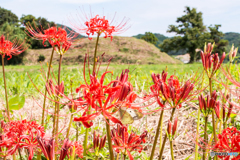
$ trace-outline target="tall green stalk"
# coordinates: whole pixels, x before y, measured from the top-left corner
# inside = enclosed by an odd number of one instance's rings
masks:
[[[107,120],[106,125],[107,136],[109,149],[110,156],[110,160],[114,160],[113,147],[112,146],[111,133],[109,123],[110,123],[109,120]]]
[[[213,129],[214,139],[216,143],[217,141],[216,130],[215,117],[215,110],[213,110],[212,113],[212,119]],[[210,91],[210,95],[212,95],[212,80],[213,79],[209,78],[209,83]]]
[[[214,139],[216,143],[217,141],[216,129],[215,118],[215,110],[213,110],[212,113],[212,117],[213,131]],[[210,76],[209,80],[209,84],[210,96],[212,95],[212,79]],[[218,160],[218,158],[219,157],[215,156],[216,160]],[[206,123],[204,124],[206,125]],[[204,127],[206,128],[206,126]]]
[[[95,73],[96,67],[96,63],[97,49],[98,44],[100,35],[100,33],[98,33],[98,34],[95,47],[94,56],[93,71],[92,73]],[[83,156],[85,156],[86,155],[87,147],[88,140],[89,128],[86,128],[84,142],[84,149]],[[90,105],[88,109],[89,111],[91,109]],[[89,114],[89,112],[88,110],[87,115]]]
[[[156,128],[156,133],[153,145],[151,153],[150,158],[149,160],[152,160],[154,155],[155,149],[159,135],[160,131],[160,127],[162,123],[163,116],[164,110],[162,110],[159,118],[157,129]]]
[[[163,151],[164,151],[165,144],[167,140],[167,134],[165,134],[164,141],[163,141],[160,153],[158,160],[162,160]],[[176,108],[173,108],[172,111],[170,119],[171,123],[172,122],[173,116],[175,112]]]
[[[56,104],[57,102],[57,111],[56,126],[56,133],[55,131],[56,135],[56,140],[55,140],[57,144],[58,142],[58,133],[59,119],[59,115],[60,107],[59,102],[60,98],[58,96],[57,100]],[[60,78],[61,70],[62,56],[64,55],[60,54],[59,66],[58,73],[58,86],[59,88],[57,89],[60,89]]]
[[[206,116],[205,119],[204,133],[205,147],[203,150],[203,160],[205,160],[207,157],[207,151],[206,147],[208,143],[208,137],[207,132],[207,128],[208,116]]]
[[[8,120],[10,123],[10,113],[8,101],[7,89],[6,82],[5,74],[4,63],[4,58],[2,54],[2,68],[3,74],[4,84],[5,94],[6,102],[6,106],[7,112]]]
[[[197,123],[197,135],[199,134],[199,129],[200,121],[200,117],[201,111],[199,106],[198,110],[198,114]],[[198,140],[198,136],[197,137],[196,135],[196,140],[195,153],[195,160],[198,160],[198,144],[197,146]]]
[[[44,123],[45,110],[46,106],[45,108],[46,104],[46,100],[47,92],[47,87],[45,87],[44,98],[43,107],[42,116],[42,120],[41,124],[43,127]],[[50,74],[50,71],[52,62],[54,51],[54,47],[53,47],[51,56],[48,68],[47,77],[46,82],[48,83],[49,78]]]
[[[170,144],[171,156],[172,160],[174,160],[173,145],[172,139],[171,141],[170,139]]]
[[[71,116],[68,129],[67,132],[66,138],[70,137],[69,136],[70,129],[72,124],[73,116],[73,114],[71,114]]]
[[[98,33],[98,34],[95,47],[94,58],[93,70],[93,74],[95,72],[96,68],[96,62],[97,58],[96,60],[97,53],[97,49],[100,35],[100,33]]]

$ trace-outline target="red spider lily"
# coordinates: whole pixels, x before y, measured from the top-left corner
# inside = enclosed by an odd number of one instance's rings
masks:
[[[94,130],[93,137],[93,147],[95,151],[95,149],[102,150],[100,149],[104,148],[106,140],[106,135],[101,138],[100,137],[99,133],[97,137],[95,132]]]
[[[63,29],[59,27],[60,28],[55,27],[51,27],[43,31],[42,32],[39,28],[35,27],[36,29],[33,28],[30,24],[26,24],[26,28],[30,34],[28,35],[31,37],[38,40],[43,40],[43,44],[45,47],[44,42],[47,41],[48,41],[55,50],[56,51],[60,54],[63,55],[71,46],[74,39],[77,35],[75,34],[69,33],[71,34],[67,34],[66,30]]]
[[[212,113],[213,109],[216,110],[216,114],[219,115],[219,111],[218,113],[219,107],[219,103],[220,102],[216,101],[217,97],[216,91],[213,91],[211,96],[211,98],[208,94],[207,97],[206,101],[204,97],[202,93],[199,97],[198,97],[200,109],[202,113],[203,113],[205,117]]]
[[[147,133],[149,132],[145,131],[139,136],[132,132],[129,136],[129,134],[126,126],[122,126],[118,125],[117,128],[115,128],[111,130],[111,134],[112,140],[114,143],[113,147],[117,153],[122,152],[123,154],[127,154],[129,156],[130,160],[133,160],[133,158],[131,154],[132,151],[138,151],[140,154],[143,149],[143,148],[142,144],[146,142],[145,139],[147,135]]]
[[[90,18],[89,18],[86,16],[85,15],[86,20],[84,24],[84,25],[80,23],[81,24],[72,24],[75,29],[81,33],[86,33],[88,36],[89,40],[91,40],[90,36],[96,34],[100,36],[103,32],[104,36],[104,38],[110,37],[112,41],[113,36],[111,35],[114,33],[119,33],[124,31],[128,29],[129,28],[125,28],[126,24],[127,24],[128,20],[124,18],[121,22],[121,23],[114,25],[111,20],[109,21],[105,16],[101,17],[98,15],[92,16],[92,13]],[[81,19],[83,19],[82,17]]]
[[[96,76],[90,75],[90,84],[83,84],[79,87],[76,90],[77,94],[80,90],[82,90],[84,99],[88,102],[87,103],[86,107],[91,106],[96,112],[89,115],[86,115],[86,110],[82,117],[76,118],[75,116],[74,121],[81,121],[84,125],[84,126],[88,128],[92,126],[92,123],[89,124],[88,121],[90,121],[94,119],[102,113],[102,114],[106,119],[110,119],[112,122],[121,124],[121,121],[111,115],[114,114],[108,110],[115,107],[115,105],[113,105],[107,106],[113,94],[121,88],[121,86],[111,87],[111,85],[114,81],[111,82],[107,85],[103,85],[103,83],[106,73],[112,73],[108,71],[104,73],[103,74],[99,80]],[[107,98],[104,96],[108,94]]]
[[[49,79],[48,83],[45,84],[47,85],[45,85],[47,89],[48,94],[50,95],[54,95],[58,96],[63,94],[64,92],[64,84],[63,80],[59,86],[58,85],[54,85],[56,86],[54,87],[52,79]]]
[[[49,139],[49,140],[38,136],[37,138],[38,142],[39,145],[45,157],[49,160],[54,160],[55,154],[55,143],[53,138]]]
[[[83,84],[79,87],[76,90],[77,94],[81,89],[83,96],[84,102],[86,102],[84,107],[85,111],[82,117],[76,118],[75,116],[74,121],[81,121],[84,125],[84,126],[88,128],[92,126],[93,124],[92,122],[88,122],[94,119],[101,114],[107,119],[111,120],[114,123],[122,124],[121,121],[114,117],[113,114],[115,114],[121,106],[129,106],[132,101],[136,99],[134,93],[130,92],[132,87],[131,88],[131,83],[127,82],[128,73],[127,69],[120,77],[120,80],[114,80],[109,83],[110,84],[105,85],[103,84],[106,74],[113,74],[112,72],[108,71],[104,72],[98,80],[97,75],[90,75],[90,84],[87,83],[85,73],[85,69],[86,59],[85,57],[84,68],[84,76],[85,84]],[[95,112],[88,115],[85,113],[89,110],[88,109],[90,105]]]
[[[157,99],[158,104],[162,107],[165,106],[160,102],[159,97],[160,93],[162,94],[162,98],[168,102],[172,107],[177,107],[177,106],[181,107],[181,104],[193,96],[193,94],[189,94],[193,91],[194,85],[194,84],[189,81],[189,80],[185,82],[184,86],[180,86],[180,84],[178,78],[175,76],[174,75],[170,76],[170,78],[166,80],[167,74],[168,73],[164,72],[162,74],[162,78],[160,78],[160,75],[158,75],[152,74],[154,85],[150,87],[151,90],[154,95]]]
[[[76,143],[75,141],[73,145],[75,146],[75,151],[76,155],[80,158],[83,158],[83,147],[80,143],[76,141]]]
[[[216,144],[215,145],[213,150],[216,150],[218,152],[226,152],[228,153],[235,152],[239,153],[240,151],[240,143],[239,145],[240,137],[240,131],[238,131],[235,127],[229,128],[231,127],[224,129],[221,134],[218,135],[218,140]],[[236,160],[240,158],[240,155],[236,156],[237,157],[232,158],[232,160]],[[224,159],[230,159],[230,156],[225,156]],[[220,156],[218,157],[222,158],[224,157]]]
[[[208,43],[208,45],[204,47],[204,51],[205,52],[201,51],[201,57],[203,66],[205,69],[207,73],[208,77],[212,77],[220,67],[223,62],[224,59],[226,55],[225,56],[225,51],[223,54],[220,60],[219,59],[218,53],[216,53],[212,55],[211,54],[212,51],[214,47],[214,43],[212,46],[211,43]]]
[[[18,55],[26,50],[27,48],[23,46],[24,44],[24,42],[20,43],[21,42],[16,40],[16,39],[12,42],[8,40],[5,40],[5,38],[3,34],[0,38],[0,53],[3,57],[8,56],[10,57],[6,60],[10,60],[14,54],[14,56]]]
[[[168,74],[167,72],[163,71],[161,75],[159,74],[156,75],[155,73],[152,73],[152,79],[154,83],[154,85],[150,86],[150,89],[153,95],[156,99],[156,100],[159,105],[159,106],[164,107],[164,106],[160,100],[159,97],[160,96],[162,95],[160,94],[161,92],[159,83],[163,82],[166,83],[167,74]]]
[[[2,131],[2,136],[1,134],[2,139],[0,142],[0,147],[5,147],[7,148],[7,152],[6,155],[11,155],[15,153],[18,148],[27,148],[29,151],[29,155],[28,159],[31,160],[33,157],[33,151],[37,146],[38,144],[37,139],[37,135],[40,135],[42,138],[45,134],[44,129],[45,128],[39,125],[34,121],[21,120],[19,121],[12,121],[2,125],[3,126]]]
[[[73,146],[73,141],[72,143],[69,139],[65,139],[62,147],[60,152],[60,156],[59,160],[64,160],[64,158],[68,155],[69,155],[70,152],[69,151],[72,146]]]

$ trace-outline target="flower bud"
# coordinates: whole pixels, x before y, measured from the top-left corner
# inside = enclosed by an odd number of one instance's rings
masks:
[[[177,129],[178,117],[176,117],[174,121],[172,133],[173,137],[175,134]]]
[[[106,134],[105,136],[101,138],[99,149],[100,151],[103,147],[104,148],[106,140]]]
[[[230,117],[232,111],[233,105],[234,104],[230,103],[230,106],[228,111],[227,118],[231,118]]]
[[[217,116],[219,120],[220,118],[220,109],[219,105],[220,107],[220,103],[221,102],[217,101],[214,109],[215,109],[216,116]]]
[[[171,134],[172,125],[170,120],[168,120],[168,130],[167,128],[168,134]]]

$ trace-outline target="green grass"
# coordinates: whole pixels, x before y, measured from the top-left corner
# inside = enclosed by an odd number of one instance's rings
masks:
[[[7,83],[8,91],[10,97],[17,94],[24,95],[27,97],[31,97],[32,96],[37,97],[40,95],[37,90],[32,83],[33,82],[39,90],[43,92],[45,83],[41,72],[42,68],[46,73],[47,69],[47,65],[38,65],[28,66],[20,65],[18,66],[5,66]],[[152,83],[151,73],[161,73],[166,67],[166,65],[124,65],[110,64],[109,69],[111,71],[113,71],[113,76],[109,75],[106,76],[105,83],[109,83],[111,80],[116,79],[117,76],[121,74],[122,70],[129,68],[130,70],[130,80],[134,87],[135,87],[137,83],[138,87],[142,89],[142,86],[146,90]],[[72,66],[64,65],[62,66],[61,79],[65,85],[65,94],[70,94],[70,80],[74,81],[73,82],[73,91],[82,83],[84,83],[83,74],[83,64],[79,65],[70,65]],[[202,68],[201,64],[183,64],[179,65],[167,65],[168,75],[174,74],[182,78],[186,73],[195,73],[198,69],[201,70]],[[2,94],[0,96],[2,99],[4,96],[4,85],[2,77],[0,81],[0,90]],[[57,74],[58,65],[51,66],[56,78]],[[106,65],[102,65],[99,73],[101,74],[106,70]],[[2,76],[2,71],[0,74]],[[90,79],[87,77],[88,81]],[[92,66],[89,67],[92,68]]]

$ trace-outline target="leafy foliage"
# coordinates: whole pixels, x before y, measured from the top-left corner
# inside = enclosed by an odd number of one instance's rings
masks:
[[[213,51],[214,53],[218,53],[218,54],[222,55],[223,52],[226,52],[226,49],[225,49],[228,44],[228,40],[222,39],[221,39],[224,35],[223,33],[219,31],[219,27],[221,27],[221,25],[217,25],[213,26],[214,27],[210,26],[208,27],[210,31],[210,39],[212,39],[212,42],[215,42],[215,45]]]
[[[15,39],[15,41],[19,41],[20,44],[24,39],[25,39],[27,35],[24,32],[20,27],[15,27],[15,25],[13,24],[11,24],[7,22],[3,24],[0,28],[0,35],[6,35],[7,39],[13,42]],[[23,53],[17,56],[13,56],[10,60],[7,61],[7,57],[8,58],[6,55],[4,63],[7,65],[8,64],[18,64],[22,63],[24,55],[27,53],[25,52],[23,52]],[[27,47],[27,45],[26,43],[24,47]],[[0,63],[1,65],[1,61]]]
[[[170,24],[168,31],[166,31],[170,33],[174,32],[178,35],[170,39],[164,40],[163,44],[160,45],[160,48],[167,52],[172,50],[176,50],[185,49],[190,55],[190,62],[195,62],[199,57],[194,49],[201,48],[210,35],[206,30],[206,26],[204,26],[203,21],[202,14],[201,12],[197,12],[196,8],[185,7],[187,8],[184,11],[186,14],[181,17],[177,18],[176,22],[180,24],[176,26]]]
[[[155,45],[156,45],[158,40],[156,36],[152,33],[150,32],[145,32],[145,35],[140,38],[146,41]]]
[[[18,19],[17,15],[16,15],[9,10],[5,9],[0,7],[0,26],[7,22],[11,24],[18,25]]]

